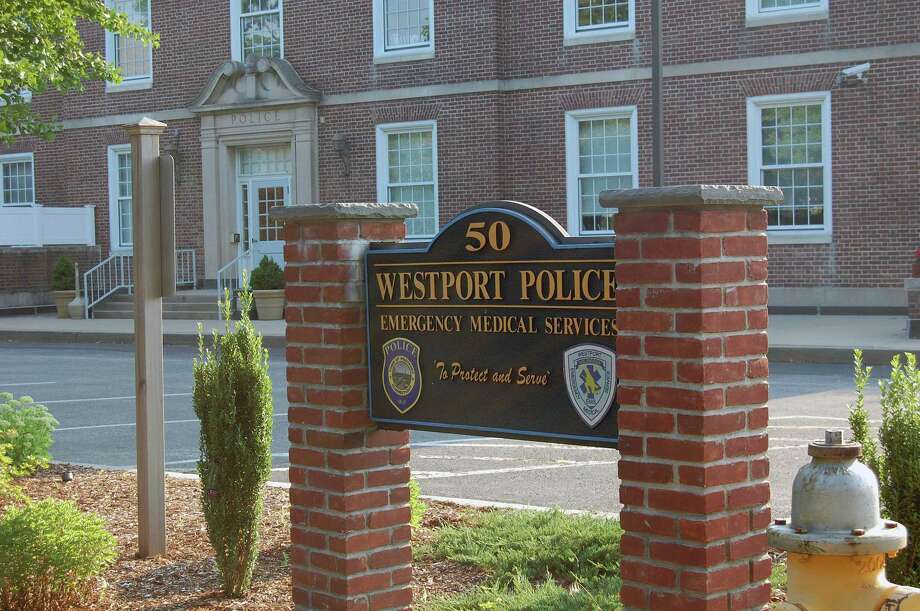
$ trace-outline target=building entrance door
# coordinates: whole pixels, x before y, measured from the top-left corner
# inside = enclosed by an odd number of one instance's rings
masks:
[[[250,253],[248,264],[241,267],[252,269],[266,256],[276,261],[280,266],[284,266],[283,253],[282,225],[268,218],[271,208],[288,205],[290,189],[290,177],[273,177],[271,178],[255,178],[241,182],[240,189],[241,219],[241,247],[244,253]]]

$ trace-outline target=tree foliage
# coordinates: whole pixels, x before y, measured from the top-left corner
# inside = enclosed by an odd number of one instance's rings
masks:
[[[212,348],[206,348],[203,336],[199,330],[199,356],[195,359],[193,401],[195,412],[201,422],[200,457],[198,462],[203,506],[209,538],[215,550],[217,565],[222,577],[224,593],[230,596],[242,596],[249,588],[258,551],[260,518],[263,510],[264,487],[270,474],[273,407],[268,353],[248,316],[253,295],[245,288],[241,298],[242,318],[234,326],[231,320],[229,293],[222,304],[226,328],[223,334],[214,332]]]
[[[865,407],[865,388],[870,378],[872,369],[863,365],[861,350],[854,353],[856,390],[857,400],[851,411],[849,421],[856,441],[861,444],[863,451],[862,461],[874,471],[879,480],[881,507],[884,517],[905,524],[909,533],[908,547],[888,562],[888,572],[892,582],[920,587],[920,376],[915,355],[906,352],[903,364],[900,355],[893,356],[889,378],[880,381],[882,418],[877,442],[872,435],[868,411]]]
[[[86,81],[101,80],[120,83],[121,78],[117,69],[106,61],[103,50],[87,49],[78,29],[79,23],[92,23],[118,35],[134,38],[156,46],[159,39],[145,27],[130,22],[125,14],[107,8],[103,0],[7,0],[0,3],[0,141],[10,142],[16,134],[52,137],[56,124],[51,118],[39,116],[28,101],[28,97],[49,90],[64,92],[83,89]]]

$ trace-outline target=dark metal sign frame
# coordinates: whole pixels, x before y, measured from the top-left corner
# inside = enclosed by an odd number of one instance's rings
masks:
[[[598,295],[603,277],[605,299],[612,294],[614,258],[612,237],[572,237],[547,214],[523,203],[500,201],[479,204],[451,219],[430,242],[372,243],[365,259],[370,417],[382,428],[423,430],[610,447],[617,447],[615,387],[615,299],[599,305],[572,296]],[[409,287],[410,280],[380,269],[404,269],[419,283],[419,270],[455,269],[469,266],[478,270],[477,300],[491,287],[500,294],[498,278],[509,279],[507,296],[498,303],[460,301],[448,298],[444,271],[427,272],[428,285]],[[529,266],[553,266],[559,296],[565,295],[562,278],[570,278],[568,305],[523,303]],[[494,253],[486,260],[440,260],[441,251],[482,248],[484,241],[499,242],[505,253]],[[383,329],[385,320],[403,321],[407,316],[417,321],[438,319],[440,330]],[[508,333],[473,331],[475,317],[479,323],[517,319],[523,331]],[[427,292],[428,297],[409,304],[382,303],[405,289]],[[451,362],[486,362],[484,377],[481,369],[461,369],[460,380],[447,364],[458,352],[462,357]],[[485,229],[503,220],[508,240],[497,231],[487,236]],[[535,320],[541,312],[562,312],[568,316],[545,316],[538,331]],[[525,252],[511,247],[511,227],[517,242],[524,242]],[[432,303],[442,280],[442,303]],[[528,370],[534,363],[532,379],[518,373],[521,368]],[[589,329],[604,329],[605,335],[587,333]],[[466,333],[458,328],[468,322],[471,328]],[[452,312],[441,318],[432,312]],[[568,333],[571,326],[585,333]],[[507,271],[512,269],[519,269],[517,277]],[[508,414],[517,409],[521,418]],[[386,312],[408,312],[405,316]],[[565,333],[548,332],[557,328]]]

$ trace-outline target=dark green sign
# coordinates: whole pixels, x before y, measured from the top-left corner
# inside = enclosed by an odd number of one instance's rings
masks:
[[[617,440],[616,411],[615,300],[614,251],[612,242],[572,238],[549,216],[530,206],[513,202],[479,204],[454,218],[430,243],[373,244],[366,257],[370,415],[384,428],[408,428],[616,447]]]

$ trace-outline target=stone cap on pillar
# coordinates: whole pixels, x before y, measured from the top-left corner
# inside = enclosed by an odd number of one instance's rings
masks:
[[[417,216],[418,208],[415,204],[405,203],[314,203],[272,208],[269,212],[269,218],[283,223],[302,222],[325,222],[354,220],[377,221],[400,221]]]
[[[165,123],[160,122],[148,117],[143,117],[139,122],[123,125],[123,129],[130,134],[153,135],[160,135],[166,130],[167,126]]]
[[[630,209],[686,207],[762,207],[784,201],[783,191],[778,187],[743,185],[685,185],[675,186],[602,191],[599,198],[600,205],[605,208]]]

